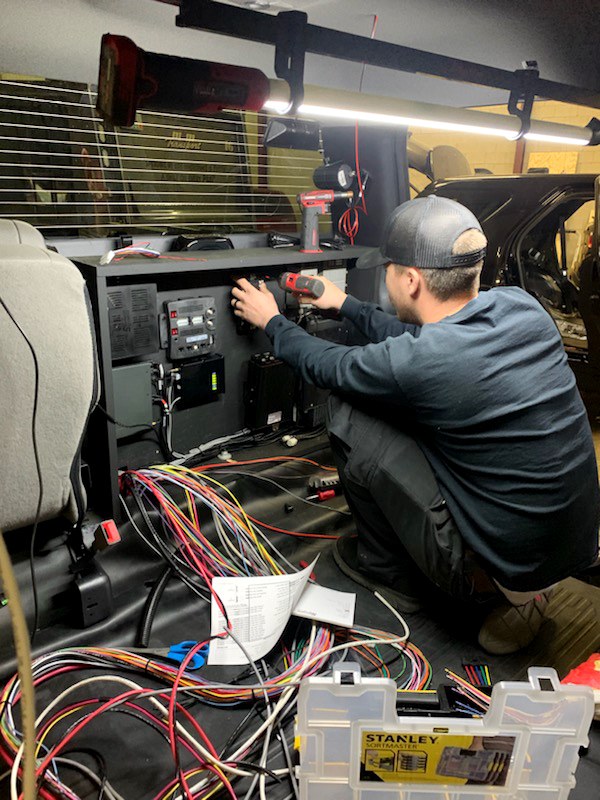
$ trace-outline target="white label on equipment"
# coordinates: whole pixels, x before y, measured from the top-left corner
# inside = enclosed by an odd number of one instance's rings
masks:
[[[267,420],[267,424],[270,425],[275,424],[280,422],[282,418],[282,411],[277,411],[270,414],[269,413]]]
[[[186,337],[186,342],[191,343],[196,342],[200,342],[208,340],[208,334],[201,334],[199,335],[198,335]]]

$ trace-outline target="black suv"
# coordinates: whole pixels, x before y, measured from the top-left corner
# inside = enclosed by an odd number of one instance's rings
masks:
[[[456,200],[471,209],[478,218],[488,239],[488,251],[482,274],[482,289],[500,285],[518,285],[534,295],[553,318],[561,335],[581,392],[591,413],[600,413],[600,286],[599,263],[594,227],[598,220],[595,190],[596,174],[559,175],[541,174],[503,177],[478,177],[440,181],[427,188],[422,195],[435,194]]]

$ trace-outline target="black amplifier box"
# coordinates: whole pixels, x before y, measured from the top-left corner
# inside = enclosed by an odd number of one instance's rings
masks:
[[[199,406],[216,400],[225,390],[225,381],[224,358],[219,354],[212,354],[204,357],[194,362],[183,364],[179,367],[180,378],[176,385],[180,399],[178,407],[182,409]]]
[[[248,363],[248,375],[244,393],[245,405],[245,425],[253,430],[293,421],[296,380],[296,376],[290,367],[270,352],[253,355]]]

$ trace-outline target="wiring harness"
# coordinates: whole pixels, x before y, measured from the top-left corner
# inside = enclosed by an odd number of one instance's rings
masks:
[[[100,647],[69,648],[45,654],[32,662],[33,676],[37,691],[52,699],[38,714],[36,725],[36,774],[39,797],[76,800],[80,797],[68,775],[75,774],[93,783],[101,800],[124,800],[110,778],[102,755],[80,744],[82,736],[93,734],[99,720],[123,716],[159,733],[168,749],[175,772],[167,770],[153,800],[171,800],[220,797],[265,799],[268,786],[287,781],[292,798],[298,796],[290,748],[288,725],[294,713],[298,686],[308,676],[327,673],[336,659],[359,659],[366,671],[396,680],[399,689],[420,690],[430,686],[431,667],[419,648],[408,642],[409,632],[404,620],[381,596],[377,597],[398,619],[400,634],[357,625],[350,629],[292,619],[277,646],[266,659],[250,660],[242,672],[230,678],[210,667],[200,673],[191,667],[194,658],[211,640],[198,641],[177,664],[164,651],[151,649],[135,650]],[[216,472],[248,470],[256,463],[321,465],[307,459],[283,457],[194,467],[167,465],[125,472],[121,477],[122,500],[136,532],[169,566],[163,585],[173,573],[201,598],[210,601],[214,576],[280,575],[298,570],[269,539],[267,530],[299,537],[336,538],[330,533],[287,531],[252,517]],[[24,742],[19,726],[21,688],[18,676],[13,676],[2,690],[0,701],[0,754],[8,766],[12,800],[20,800]],[[245,710],[247,714],[218,750],[216,738],[208,735],[202,715],[206,707]],[[230,625],[219,637],[235,637]],[[93,756],[94,768],[82,757],[83,753]],[[139,522],[129,504],[139,510]]]

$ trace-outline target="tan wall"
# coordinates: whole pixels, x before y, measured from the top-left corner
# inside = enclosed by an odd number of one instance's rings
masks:
[[[496,137],[490,137],[473,134],[454,133],[415,128],[411,130],[414,141],[428,149],[443,144],[456,147],[465,155],[472,168],[486,168],[498,175],[513,174],[516,149],[516,143]],[[529,157],[531,153],[577,153],[577,159],[575,172],[600,174],[600,146],[592,147],[581,147],[535,142],[526,142],[523,172],[526,172],[529,165]],[[599,115],[596,109],[550,101],[537,101],[534,106],[533,117],[541,120],[585,126],[593,116]],[[411,170],[411,181],[416,188],[423,189],[429,181],[418,173]],[[476,109],[499,114],[508,114],[506,106],[487,106]],[[554,160],[555,171],[560,171],[559,160]]]
[[[535,104],[533,114],[534,118],[555,122],[585,126],[593,116],[600,116],[598,109],[572,105],[551,101],[542,101]],[[533,152],[578,152],[578,160],[576,172],[600,174],[600,147],[574,147],[570,145],[561,145],[536,142],[534,143],[527,143],[525,155],[525,170],[527,167],[529,154]]]

